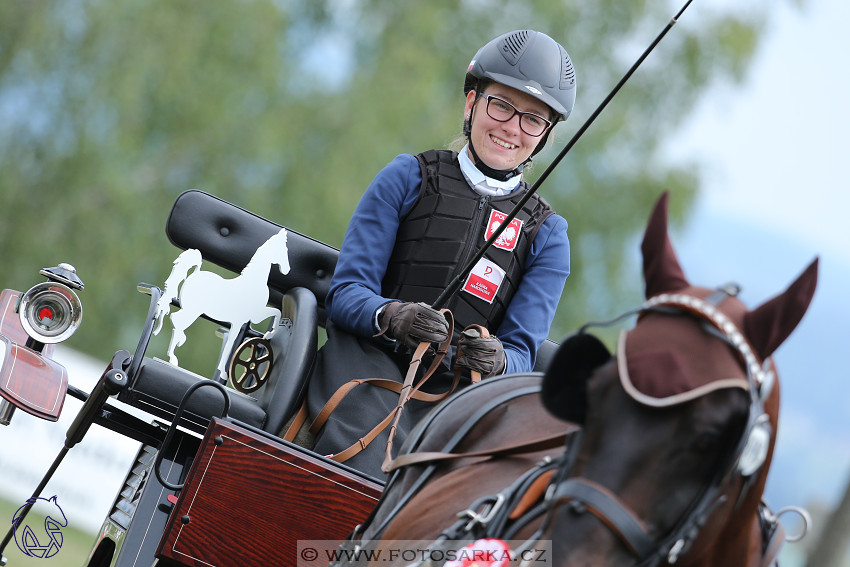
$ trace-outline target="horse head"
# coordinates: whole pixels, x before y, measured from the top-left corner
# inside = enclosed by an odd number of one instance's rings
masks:
[[[258,256],[261,250],[268,253],[268,258],[269,263],[278,265],[281,274],[285,275],[289,273],[290,267],[287,243],[287,232],[284,227],[280,231],[268,239],[258,250]]]
[[[566,339],[545,375],[542,388],[543,403],[555,416],[584,426],[573,464],[553,486],[552,515],[545,538],[554,541],[554,556],[565,564],[598,565],[652,565],[667,561],[687,565],[750,564],[748,554],[761,554],[761,545],[750,546],[751,537],[759,533],[758,510],[773,451],[778,414],[779,388],[771,355],[796,327],[812,299],[817,279],[817,259],[785,291],[751,311],[736,297],[736,285],[714,290],[689,284],[679,264],[667,233],[667,194],[658,201],[647,227],[642,245],[646,300],[634,329],[621,334],[615,356],[593,335],[583,332]]]

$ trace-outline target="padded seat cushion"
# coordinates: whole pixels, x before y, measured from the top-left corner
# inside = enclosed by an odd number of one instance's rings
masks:
[[[172,421],[186,391],[196,382],[208,379],[158,359],[145,357],[135,383],[118,397],[124,401],[161,418]],[[213,416],[221,416],[223,408],[223,400],[219,390],[209,387],[196,390],[192,395],[184,411],[184,420],[179,424],[196,431],[204,431]],[[228,388],[228,392],[230,400],[229,417],[239,421],[262,429],[267,419],[266,413],[254,398]]]

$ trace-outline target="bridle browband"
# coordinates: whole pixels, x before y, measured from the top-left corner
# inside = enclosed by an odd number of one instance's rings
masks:
[[[567,502],[574,510],[591,512],[609,528],[635,557],[639,567],[657,566],[662,560],[672,565],[689,549],[714,510],[726,501],[726,496],[722,493],[728,482],[740,475],[744,480],[737,500],[740,504],[766,457],[772,433],[768,417],[763,411],[763,403],[773,387],[775,376],[769,362],[761,365],[741,331],[717,306],[726,297],[737,294],[738,287],[725,286],[707,298],[703,299],[680,293],[664,293],[648,299],[641,307],[613,320],[618,321],[625,316],[636,313],[659,312],[672,314],[685,313],[698,317],[706,331],[728,344],[739,357],[748,377],[739,384],[730,384],[724,387],[740,387],[748,392],[750,401],[746,427],[737,445],[725,465],[716,471],[711,481],[691,504],[671,531],[659,541],[653,540],[641,519],[635,514],[610,491],[592,481],[579,477],[566,478],[551,487],[549,502],[550,511]],[[657,403],[644,399],[635,400],[656,407],[670,406],[687,400],[679,399]],[[622,334],[617,357],[626,358],[621,350],[626,345]]]

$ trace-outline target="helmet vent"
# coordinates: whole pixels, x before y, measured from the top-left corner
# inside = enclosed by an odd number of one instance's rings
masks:
[[[575,84],[575,71],[569,55],[562,49],[562,54],[563,58],[562,65],[562,71],[560,85],[561,89],[569,88],[570,86]]]
[[[502,54],[510,64],[515,65],[524,51],[528,41],[529,34],[528,30],[520,30],[505,37],[502,42],[501,49]]]

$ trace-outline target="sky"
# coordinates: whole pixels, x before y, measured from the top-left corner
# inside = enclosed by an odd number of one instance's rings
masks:
[[[842,359],[850,343],[850,300],[847,293],[850,276],[850,173],[847,166],[850,125],[850,45],[846,25],[850,18],[850,3],[845,0],[810,0],[802,10],[782,2],[772,8],[771,25],[753,61],[747,80],[741,86],[718,88],[707,97],[671,145],[672,156],[699,157],[706,172],[699,197],[686,224],[673,239],[686,273],[694,283],[718,285],[730,280],[743,284],[742,299],[752,308],[785,289],[815,257],[819,258],[819,285],[807,315],[775,355],[783,390],[777,445],[766,494],[771,506],[834,506],[850,480],[850,372]],[[698,17],[699,3],[695,2],[685,17]],[[791,556],[787,565],[800,564]]]
[[[780,227],[790,236],[850,262],[850,227],[845,219],[850,201],[850,175],[844,166],[848,147],[846,138],[850,120],[850,70],[846,24],[850,19],[850,3],[842,0],[809,0],[809,5],[801,11],[784,2],[777,3],[771,18],[774,23],[754,60],[750,77],[742,90],[719,92],[705,101],[688,126],[687,135],[691,144],[716,165],[708,180],[700,207],[770,228]],[[699,10],[696,2],[691,9]]]

